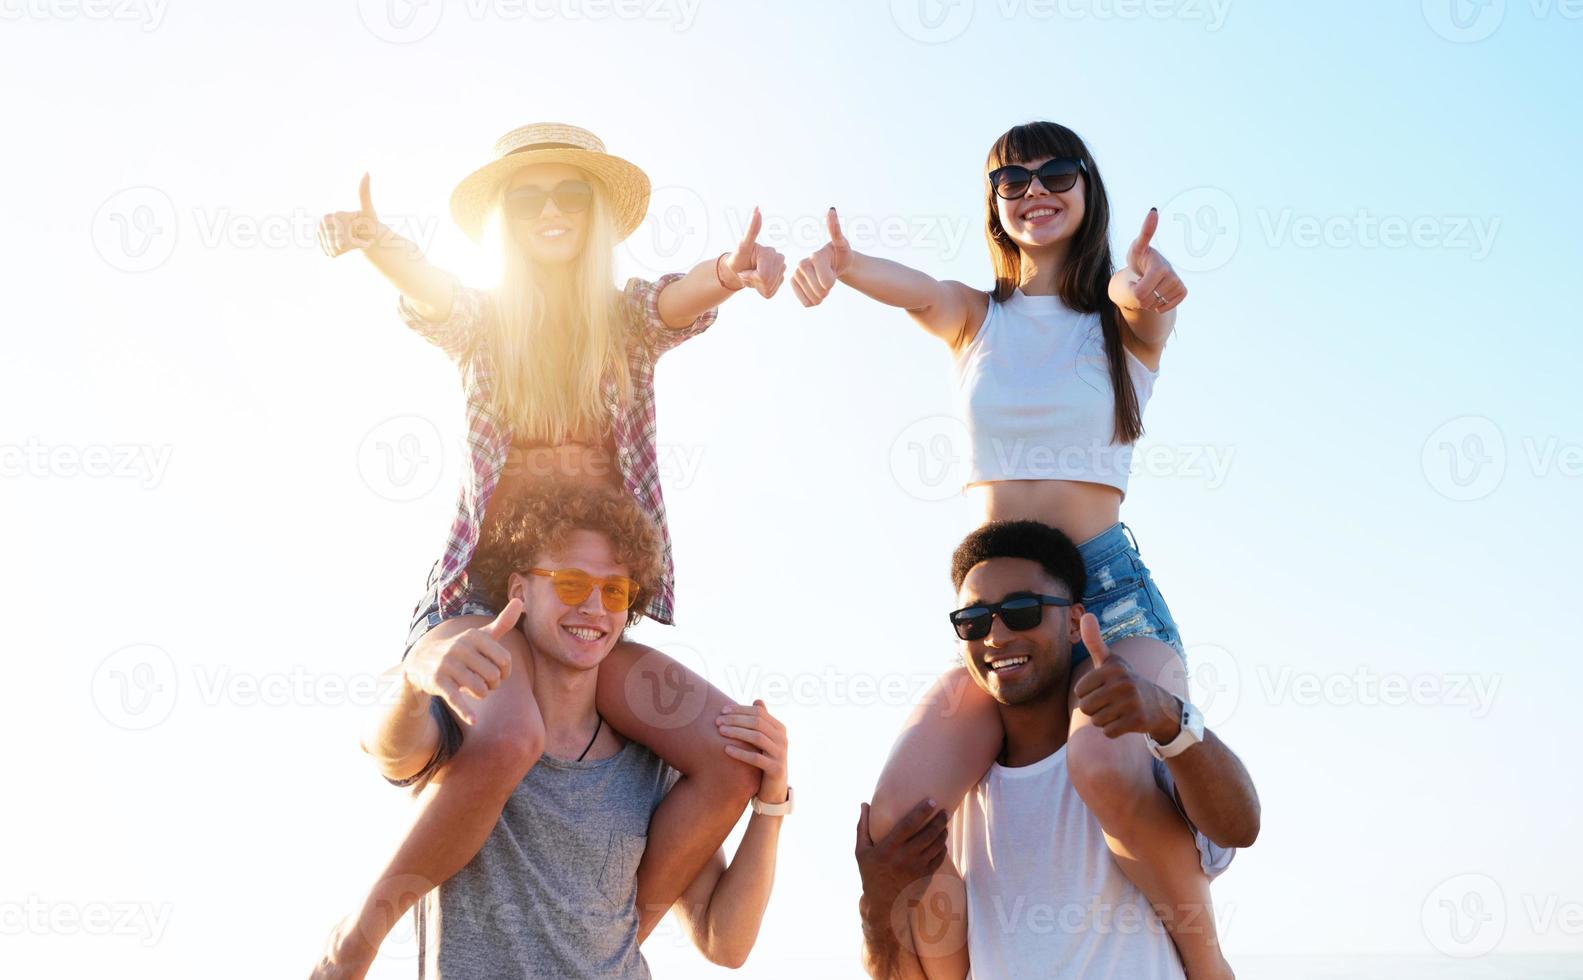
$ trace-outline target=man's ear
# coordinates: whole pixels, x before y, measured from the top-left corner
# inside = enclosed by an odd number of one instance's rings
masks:
[[[512,572],[508,578],[506,589],[505,601],[509,603],[510,599],[517,598],[522,600],[525,608],[527,604],[527,578],[518,572]]]
[[[1081,602],[1077,602],[1067,608],[1066,622],[1069,642],[1074,646],[1081,642],[1081,621],[1086,611]]]

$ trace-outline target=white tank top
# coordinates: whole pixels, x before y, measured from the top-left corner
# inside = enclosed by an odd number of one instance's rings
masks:
[[[1028,296],[1017,290],[1005,303],[990,301],[984,322],[972,342],[958,353],[955,363],[957,401],[969,435],[969,485],[1006,480],[1063,480],[1099,483],[1126,492],[1134,447],[1114,443],[1114,399],[1099,314],[1074,313],[1056,296]],[[1142,414],[1158,376],[1129,351],[1124,354]]]
[[[1101,827],[1072,786],[1067,769],[1066,746],[1027,767],[1008,768],[995,764],[952,815],[948,848],[966,887],[970,980],[1183,980],[1184,975],[1172,941],[1143,895],[1126,878],[1109,851]]]

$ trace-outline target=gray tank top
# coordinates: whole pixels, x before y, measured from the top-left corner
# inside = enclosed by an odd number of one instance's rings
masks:
[[[650,815],[680,775],[641,744],[630,742],[608,759],[579,762],[542,757],[514,792],[481,851],[464,869],[422,899],[416,909],[420,977],[447,980],[497,980],[502,977],[554,980],[571,977],[647,980],[651,976],[637,943],[636,872],[646,844]]]

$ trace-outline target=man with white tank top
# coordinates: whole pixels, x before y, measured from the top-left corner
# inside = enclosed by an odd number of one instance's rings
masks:
[[[1185,975],[1159,915],[1176,915],[1185,929],[1205,909],[1154,910],[1118,867],[1097,821],[1072,786],[1067,770],[1066,745],[1072,708],[1080,708],[1111,738],[1145,738],[1156,757],[1156,785],[1171,798],[1196,836],[1206,876],[1223,872],[1234,852],[1222,842],[1251,841],[1258,831],[1259,803],[1251,779],[1239,760],[1203,723],[1201,715],[1106,651],[1093,616],[1083,613],[1084,565],[1073,542],[1056,529],[1034,521],[1001,521],[981,526],[964,540],[952,558],[959,608],[950,614],[970,676],[996,700],[1007,735],[1002,755],[952,815],[925,799],[879,843],[868,836],[866,803],[859,821],[856,854],[863,881],[864,962],[870,976],[884,980],[1056,980],[1177,980]],[[1073,669],[1071,648],[1080,638],[1095,657]]]

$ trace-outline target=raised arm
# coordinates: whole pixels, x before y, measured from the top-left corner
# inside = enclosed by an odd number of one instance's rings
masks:
[[[1187,289],[1169,262],[1151,243],[1159,221],[1157,209],[1151,209],[1144,221],[1140,234],[1129,248],[1127,265],[1113,273],[1108,294],[1116,304],[1126,325],[1132,350],[1151,369],[1157,370],[1161,353],[1175,325],[1177,308],[1187,295]]]
[[[836,210],[832,207],[826,215],[830,242],[800,262],[791,283],[803,306],[819,305],[839,281],[884,304],[905,309],[920,326],[955,349],[981,323],[988,304],[987,294],[956,281],[941,281],[903,264],[855,252],[842,232]]]
[[[322,218],[318,233],[321,247],[328,256],[335,257],[355,249],[361,250],[370,263],[405,296],[415,312],[429,321],[439,323],[449,319],[456,280],[452,275],[428,262],[417,244],[397,234],[379,221],[371,200],[370,177],[365,173],[359,187],[360,206],[357,211],[329,213]]]
[[[1211,841],[1223,847],[1252,846],[1260,830],[1260,803],[1250,775],[1240,760],[1213,732],[1206,730],[1201,743],[1166,761],[1183,808],[1192,824]],[[1162,745],[1173,741],[1180,732],[1182,703],[1166,689],[1134,673],[1125,660],[1110,653],[1101,637],[1097,621],[1091,613],[1082,619],[1082,640],[1094,657],[1095,668],[1078,682],[1073,690],[1081,708],[1110,739],[1134,732],[1145,733]]]
[[[784,276],[785,262],[780,252],[755,241],[762,227],[761,212],[755,208],[744,238],[733,251],[699,263],[682,278],[665,287],[659,294],[658,305],[661,318],[672,329],[686,328],[705,312],[714,308],[745,286],[752,286],[762,297],[769,298],[778,290]]]
[[[430,707],[433,697],[441,697],[463,721],[471,724],[476,718],[476,701],[462,697],[464,691],[480,701],[509,674],[513,659],[501,642],[521,613],[521,601],[514,598],[494,621],[484,628],[470,628],[456,619],[444,621],[422,637],[402,664],[386,674],[400,674],[397,698],[381,706],[362,739],[362,747],[388,779],[402,783],[423,770],[439,749],[441,734]]]
[[[746,962],[757,938],[772,890],[782,816],[754,812],[729,867],[719,851],[688,887],[676,907],[681,920],[698,949],[714,964],[738,969]],[[763,803],[778,804],[788,801],[786,730],[759,700],[752,705],[729,705],[716,721],[722,735],[734,741],[727,744],[727,753],[762,770],[758,797]]]

